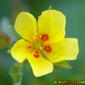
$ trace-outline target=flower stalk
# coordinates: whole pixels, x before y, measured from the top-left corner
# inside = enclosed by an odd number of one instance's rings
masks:
[[[21,85],[22,81],[23,71],[23,64],[15,63],[12,68],[11,68],[9,73],[13,80],[13,85]]]

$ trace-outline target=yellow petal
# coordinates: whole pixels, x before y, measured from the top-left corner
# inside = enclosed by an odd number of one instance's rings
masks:
[[[26,59],[27,55],[26,51],[27,53],[26,48],[26,47],[29,43],[25,41],[22,39],[20,40],[18,40],[14,45],[11,50],[12,57],[20,63],[21,63]]]
[[[53,41],[58,41],[62,40],[65,36],[65,29],[66,19],[64,14],[56,10],[47,10],[43,12],[42,13],[40,17],[39,15],[38,24],[38,34],[48,34],[49,38],[50,41],[55,42]]]
[[[49,61],[43,58],[43,56],[41,55],[37,58],[31,54],[29,54],[31,55],[27,57],[29,58],[27,58],[29,62],[31,65],[33,72],[36,77],[39,77],[47,74],[52,72],[53,70],[53,64]]]
[[[15,27],[16,31],[20,36],[29,41],[33,41],[34,36],[36,35],[37,29],[37,24],[36,20],[33,15],[28,12],[21,12],[17,17],[15,23]]]
[[[47,53],[47,58],[52,62],[54,63],[66,60],[73,60],[77,59],[77,56],[79,52],[78,40],[75,38],[67,38],[63,40],[55,43],[50,44],[52,45],[53,52],[52,53],[51,52],[49,56]]]

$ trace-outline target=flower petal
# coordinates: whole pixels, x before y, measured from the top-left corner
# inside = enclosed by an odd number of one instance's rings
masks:
[[[50,41],[55,42],[53,41],[58,41],[62,40],[65,36],[65,29],[66,19],[63,13],[60,12],[55,10],[47,10],[43,12],[42,13],[40,17],[39,15],[38,24],[38,34],[48,34],[49,38]]]
[[[29,58],[27,58],[29,62],[31,65],[33,72],[36,77],[39,77],[47,74],[52,72],[53,70],[53,64],[49,61],[43,58],[43,56],[41,55],[37,58],[31,54],[29,54],[31,55],[27,57]]]
[[[20,40],[18,40],[14,45],[11,50],[12,57],[20,63],[21,63],[26,59],[27,55],[26,47],[29,43],[25,41],[22,39]]]
[[[17,17],[15,23],[15,27],[16,31],[20,36],[29,41],[33,41],[33,39],[37,32],[37,24],[36,20],[33,15],[28,12],[21,12]]]
[[[50,61],[54,63],[66,60],[73,60],[77,59],[77,56],[79,52],[78,40],[75,38],[67,38],[63,40],[62,41],[51,44],[53,48],[53,52],[51,54],[47,55],[47,57]]]

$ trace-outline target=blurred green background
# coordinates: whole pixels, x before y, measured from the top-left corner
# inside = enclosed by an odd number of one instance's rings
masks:
[[[7,51],[11,46],[13,42],[15,42],[19,37],[15,32],[15,30],[10,28],[14,25],[15,19],[17,15],[20,11],[28,11],[32,13],[36,18],[41,14],[41,12],[49,8],[49,6],[52,6],[52,8],[62,11],[66,16],[67,17],[66,32],[67,32],[66,37],[75,37],[79,39],[79,43],[80,51],[78,57],[79,58],[75,61],[71,61],[69,62],[72,67],[71,69],[67,69],[56,67],[54,69],[53,73],[49,74],[39,78],[34,77],[33,73],[32,72],[31,68],[28,63],[28,66],[26,61],[24,68],[24,72],[23,76],[22,85],[55,85],[55,83],[54,82],[58,80],[85,80],[85,45],[85,0],[0,0],[0,85],[13,85],[13,82],[11,76],[9,74],[9,70],[15,62],[15,60],[13,60],[11,56]],[[10,25],[11,27],[8,26]]]

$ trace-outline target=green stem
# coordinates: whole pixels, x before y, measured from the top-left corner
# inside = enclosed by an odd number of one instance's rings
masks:
[[[17,82],[16,83],[14,80],[13,85],[21,85],[22,81],[22,74],[20,77],[20,80]]]
[[[13,85],[21,85],[22,81],[23,71],[23,64],[15,63],[11,69],[10,68],[10,72],[9,72],[13,80]]]
[[[21,80],[18,82],[14,82],[13,85],[21,85]]]

